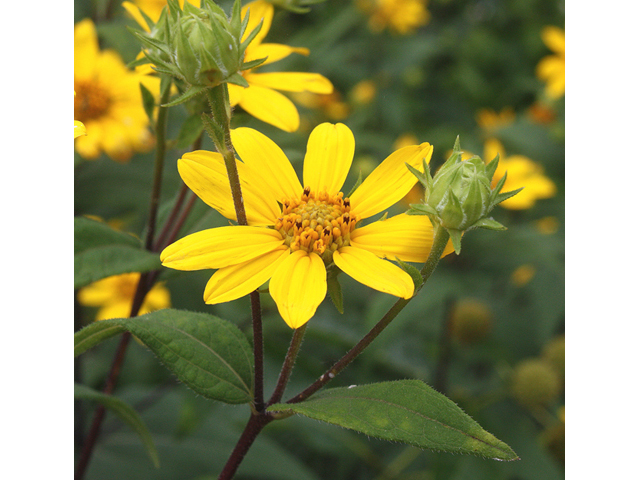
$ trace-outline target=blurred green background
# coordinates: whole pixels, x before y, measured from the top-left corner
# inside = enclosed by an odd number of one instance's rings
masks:
[[[394,150],[394,144],[404,133],[434,145],[432,171],[444,161],[458,134],[463,149],[482,156],[484,141],[493,136],[502,142],[508,155],[522,155],[538,163],[557,188],[557,194],[521,211],[496,207],[493,217],[508,227],[506,232],[479,230],[464,235],[461,256],[447,256],[425,287],[371,347],[330,384],[335,387],[407,378],[421,379],[447,395],[490,432],[511,446],[522,460],[508,463],[424,451],[373,439],[348,430],[297,417],[270,424],[253,446],[235,478],[243,479],[474,479],[551,480],[564,477],[564,103],[544,97],[544,84],[534,75],[539,60],[552,53],[540,39],[543,26],[564,26],[564,3],[546,0],[478,1],[431,0],[427,5],[431,18],[413,34],[401,35],[387,29],[375,33],[367,26],[368,16],[351,1],[331,0],[312,6],[308,14],[296,14],[278,8],[267,41],[310,48],[310,56],[293,55],[262,70],[318,72],[332,80],[337,94],[323,99],[321,108],[300,107],[301,129],[288,134],[237,111],[232,125],[255,127],[279,144],[300,173],[309,131],[321,121],[342,122],[351,128],[356,138],[356,155],[346,191],[355,183],[359,171],[366,174]],[[144,347],[132,341],[115,394],[135,407],[149,426],[160,453],[161,469],[155,471],[135,433],[109,413],[86,477],[90,479],[215,479],[249,417],[248,407],[217,404],[195,395],[175,380]],[[327,297],[311,321],[285,399],[297,393],[324,372],[378,321],[395,299],[361,285],[341,275],[346,312],[340,314]],[[98,216],[142,237],[149,205],[153,154],[137,154],[127,163],[118,163],[105,156],[88,162],[75,155],[75,214]],[[165,272],[160,278],[171,293],[172,307],[210,313],[232,321],[251,336],[249,299],[212,306],[203,304],[202,293],[211,272]],[[75,0],[75,23],[87,17],[95,20],[102,48],[115,48],[128,63],[141,49],[125,26],[136,26],[119,5],[109,19],[104,18],[107,2]],[[272,390],[291,336],[269,296],[263,295],[266,393]],[[82,355],[77,362],[76,381],[101,390],[118,341],[112,339]],[[166,160],[160,216],[166,215],[181,185],[175,162],[187,149],[171,149]],[[220,215],[198,200],[180,236],[227,222]],[[500,113],[506,107],[515,113],[510,123],[489,127],[478,125],[477,114],[484,108]],[[90,423],[94,405],[82,404],[76,408],[77,442]],[[188,113],[180,106],[169,113],[169,138],[176,138]],[[93,321],[95,309],[77,307],[76,329]],[[403,204],[390,214],[405,210],[409,204]],[[206,138],[202,148],[214,149]],[[231,2],[219,2],[228,12]]]

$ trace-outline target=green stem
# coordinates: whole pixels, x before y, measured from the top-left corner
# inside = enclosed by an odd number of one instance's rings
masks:
[[[286,355],[278,380],[276,387],[268,403],[270,405],[278,403],[281,399],[289,379],[303,339],[303,338],[307,325],[306,323],[294,331],[289,349]]]
[[[329,369],[315,382],[302,392],[286,402],[288,403],[298,403],[303,401],[316,392],[337,375],[357,357],[382,332],[409,302],[412,299],[406,299],[400,298],[371,330],[348,352]],[[434,233],[434,239],[432,248],[430,255],[421,271],[423,282],[421,286],[417,288],[416,294],[424,285],[435,269],[446,247],[449,236],[448,232],[443,227],[436,227]]]

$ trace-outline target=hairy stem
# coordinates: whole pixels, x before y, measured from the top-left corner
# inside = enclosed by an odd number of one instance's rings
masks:
[[[295,330],[278,379],[276,387],[268,403],[270,405],[277,403],[281,400],[292,371],[307,325],[305,324]]]

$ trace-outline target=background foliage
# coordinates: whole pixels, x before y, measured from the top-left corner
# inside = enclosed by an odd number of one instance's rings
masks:
[[[348,1],[328,0],[302,15],[278,9],[267,40],[311,49],[309,57],[292,56],[276,64],[279,70],[319,72],[331,80],[350,114],[340,120],[354,130],[357,156],[346,189],[355,183],[358,169],[365,175],[391,152],[398,137],[408,133],[435,146],[431,168],[442,163],[458,134],[464,149],[481,155],[488,132],[476,123],[478,110],[514,108],[515,122],[489,132],[503,143],[508,154],[524,155],[540,163],[559,189],[555,197],[538,201],[532,209],[517,211],[496,208],[494,217],[509,228],[506,232],[474,231],[464,237],[462,255],[447,257],[422,291],[362,356],[332,382],[332,387],[411,378],[423,380],[451,398],[486,429],[511,446],[523,460],[507,463],[421,451],[413,447],[380,441],[301,417],[273,423],[265,429],[241,466],[237,478],[310,479],[563,479],[564,443],[563,417],[564,393],[560,390],[543,406],[526,406],[512,396],[513,372],[522,361],[549,355],[550,344],[564,332],[564,100],[548,104],[551,114],[545,123],[532,120],[531,107],[542,100],[544,85],[535,77],[535,65],[550,52],[539,37],[544,25],[564,26],[563,2],[544,0],[521,0],[510,2],[432,0],[428,6],[432,20],[413,35],[370,32],[365,14]],[[136,434],[110,413],[86,478],[214,479],[232,449],[248,416],[247,407],[217,404],[200,397],[182,385],[142,346],[132,341],[115,394],[135,408],[151,430],[162,468],[156,471]],[[105,156],[89,162],[76,157],[75,182],[75,215],[96,215],[141,238],[148,209],[153,153],[135,155],[129,163],[117,163]],[[341,316],[327,298],[311,321],[287,392],[292,395],[308,385],[371,328],[394,300],[346,278],[342,278],[345,312]],[[211,272],[165,271],[161,277],[170,292],[173,308],[205,312],[230,320],[251,336],[249,299],[213,306],[203,304],[202,292]],[[110,20],[101,20],[107,2],[75,1],[75,23],[88,16],[95,19],[102,47],[116,49],[127,62],[134,59],[140,47],[125,27],[135,25],[119,6]],[[237,111],[233,126],[252,126],[276,141],[300,171],[309,131],[321,121],[337,121],[330,109],[299,107],[303,120],[299,131],[288,134]],[[291,336],[268,295],[263,295],[266,392],[272,390]],[[488,332],[465,342],[450,327],[455,305],[466,299],[476,299],[491,311]],[[112,339],[78,358],[75,380],[100,391],[118,340]],[[186,149],[173,148],[166,157],[162,202],[165,214],[180,186],[175,162]],[[181,235],[227,222],[221,216],[198,200]],[[176,139],[188,114],[181,106],[169,110],[169,138]],[[80,437],[91,418],[93,404],[83,402],[76,407],[76,430]],[[354,89],[363,79],[373,82],[376,94],[366,103]],[[77,306],[76,329],[93,321],[95,309]],[[553,228],[539,228],[541,218]],[[206,139],[202,148],[214,149]]]

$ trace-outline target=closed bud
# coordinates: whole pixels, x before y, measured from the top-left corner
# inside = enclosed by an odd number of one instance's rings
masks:
[[[506,175],[497,184],[495,189],[491,190],[491,182],[499,161],[498,156],[487,165],[479,157],[475,156],[467,160],[462,160],[462,153],[458,139],[456,139],[452,154],[432,178],[426,165],[424,174],[413,167],[409,167],[425,188],[425,199],[423,204],[413,205],[408,214],[428,215],[434,225],[442,226],[449,232],[456,253],[460,253],[460,240],[465,231],[477,228],[483,228],[495,230],[505,230],[503,226],[488,216],[492,209],[499,203],[516,194],[519,190],[506,193],[499,193],[506,179]]]
[[[183,80],[193,88],[213,88],[224,82],[234,83],[247,86],[240,71],[256,66],[256,62],[243,63],[246,46],[259,31],[260,25],[243,42],[242,39],[247,23],[241,20],[240,0],[235,1],[231,18],[227,17],[223,10],[211,0],[202,0],[202,5],[199,9],[186,1],[182,10],[176,0],[168,0],[168,5],[162,12],[158,22],[154,24],[147,18],[147,23],[153,25],[148,33],[136,32],[137,36],[146,47],[145,54],[147,61],[152,63],[158,72],[168,74]]]

